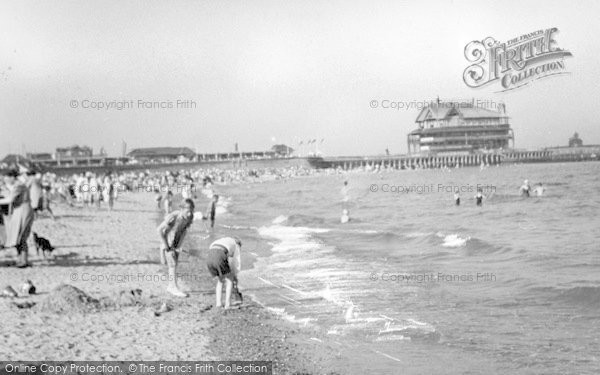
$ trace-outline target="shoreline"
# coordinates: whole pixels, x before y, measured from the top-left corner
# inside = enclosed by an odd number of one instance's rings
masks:
[[[158,241],[155,230],[159,212],[155,208],[151,195],[138,193],[120,196],[114,210],[72,207],[63,204],[55,205],[56,222],[44,217],[35,220],[32,230],[49,239],[56,248],[53,260],[43,260],[30,245],[30,268],[19,269],[10,265],[14,250],[1,251],[0,261],[3,271],[0,277],[0,287],[11,285],[20,295],[14,298],[0,298],[0,312],[4,319],[4,331],[1,336],[5,343],[0,349],[0,356],[8,360],[160,360],[273,360],[273,374],[303,373],[310,374],[333,373],[341,364],[339,351],[322,341],[320,331],[298,327],[277,317],[247,297],[241,308],[224,311],[209,307],[214,303],[214,282],[204,267],[202,248],[192,256],[183,256],[178,275],[191,296],[182,299],[168,295],[166,291],[166,270],[158,263]],[[66,305],[62,314],[44,310],[50,299],[57,302],[55,287],[69,283],[97,301],[111,301],[108,307],[87,313],[77,311],[78,306]],[[35,295],[23,295],[20,284],[31,279],[37,290]],[[165,303],[172,309],[156,317],[155,312]],[[138,289],[142,290],[140,298],[124,297]],[[162,345],[166,341],[173,345]]]
[[[257,260],[255,256],[249,256],[242,248],[243,265],[241,274],[242,282],[240,289],[244,296],[244,303],[229,310],[211,309],[207,315],[209,319],[209,328],[205,331],[209,337],[210,352],[219,360],[249,360],[273,362],[273,374],[337,374],[343,366],[339,349],[330,343],[326,344],[326,335],[316,327],[302,327],[298,324],[286,320],[272,312],[265,306],[252,297],[252,291],[243,283],[244,274],[254,269]],[[224,223],[218,223],[213,232],[207,233],[192,225],[192,229],[184,241],[190,247],[189,252],[180,258],[179,275],[193,275],[192,282],[184,283],[184,288],[191,296],[187,299],[197,300],[201,306],[210,306],[214,304],[215,294],[215,282],[206,269],[205,257],[206,251],[211,242],[224,235],[233,235],[238,229],[232,228]],[[252,229],[247,228],[236,234],[243,240],[247,244],[253,236]],[[258,183],[287,183],[287,180],[258,181]],[[157,210],[156,227],[162,220],[163,214]],[[254,244],[262,241],[266,248],[268,243],[265,239],[253,238]],[[310,175],[294,177],[303,179],[317,177]],[[172,206],[177,206],[181,197],[177,197]],[[195,201],[199,208],[198,201],[206,199],[199,196]],[[233,184],[219,189],[234,187],[239,184]],[[340,373],[353,373],[349,368]],[[272,250],[268,248],[265,254],[272,254]]]

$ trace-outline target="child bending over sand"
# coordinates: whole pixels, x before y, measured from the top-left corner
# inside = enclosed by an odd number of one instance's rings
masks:
[[[226,309],[230,308],[231,302],[232,289],[235,287],[237,294],[240,294],[237,290],[237,276],[241,269],[241,241],[239,238],[225,237],[213,242],[209,247],[207,259],[207,267],[211,275],[217,278],[216,291],[216,307],[222,307],[222,287],[225,282],[225,301],[224,306]]]

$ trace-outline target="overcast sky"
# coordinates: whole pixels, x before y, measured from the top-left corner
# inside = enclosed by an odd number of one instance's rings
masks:
[[[25,151],[52,152],[58,146],[81,144],[92,146],[97,151],[102,145],[111,155],[119,155],[123,138],[131,148],[157,146],[189,146],[201,152],[232,151],[236,141],[243,151],[268,149],[274,141],[297,147],[300,140],[325,139],[319,148],[328,155],[377,154],[388,148],[393,153],[406,153],[406,134],[415,128],[416,110],[371,109],[371,100],[412,101],[453,98],[505,101],[519,149],[563,144],[577,130],[586,144],[600,143],[600,121],[594,112],[600,103],[600,21],[600,2],[594,1],[354,1],[74,1],[0,1],[0,155]],[[559,47],[572,51],[573,57],[565,60],[568,74],[539,80],[521,89],[499,94],[499,84],[477,89],[467,87],[461,78],[468,63],[463,54],[466,43],[491,36],[502,42],[533,31],[553,27],[561,31],[556,37]],[[138,109],[138,101],[159,102],[195,101],[197,108]],[[84,103],[134,100],[133,108],[102,110],[80,108]]]

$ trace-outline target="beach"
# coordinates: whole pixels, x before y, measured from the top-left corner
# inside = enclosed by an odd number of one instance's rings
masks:
[[[11,285],[20,295],[15,298],[0,298],[0,314],[2,321],[0,356],[5,360],[137,360],[262,360],[273,361],[274,373],[332,373],[327,355],[336,358],[334,353],[310,338],[319,338],[320,332],[301,332],[293,325],[283,322],[247,298],[242,308],[228,311],[214,309],[214,283],[205,268],[190,270],[190,259],[182,255],[183,288],[191,294],[188,298],[173,297],[166,292],[166,269],[158,263],[157,217],[161,217],[150,194],[127,194],[120,197],[114,211],[89,209],[59,205],[56,209],[57,221],[42,217],[35,221],[33,230],[51,239],[56,248],[53,260],[45,260],[30,247],[31,268],[19,269],[11,265],[14,255],[4,251],[1,256],[0,286]],[[81,311],[81,303],[59,305],[56,301],[49,303],[48,298],[56,295],[55,289],[63,284],[74,286],[100,302],[88,311]],[[36,295],[22,295],[20,285],[29,279],[36,287]],[[156,316],[155,312],[166,303],[171,310]],[[64,307],[63,311],[48,311],[44,306]]]
[[[520,373],[591,373],[598,367],[597,344],[600,279],[594,227],[600,202],[596,191],[599,163],[572,164],[510,165],[497,167],[399,171],[391,170],[309,174],[287,179],[254,180],[241,183],[216,183],[212,189],[220,196],[214,230],[207,230],[207,222],[199,219],[208,200],[204,190],[194,192],[196,217],[185,239],[178,270],[180,288],[190,296],[180,299],[167,293],[167,269],[159,263],[157,227],[164,215],[158,208],[154,193],[122,192],[112,212],[105,207],[71,207],[64,203],[55,205],[56,222],[46,217],[36,220],[32,230],[52,240],[56,259],[45,261],[30,248],[32,268],[18,269],[9,265],[13,254],[2,253],[0,282],[18,289],[29,278],[37,288],[37,295],[0,299],[0,313],[4,320],[0,356],[13,360],[57,359],[82,360],[272,360],[275,374],[397,374],[399,366],[405,374]],[[242,242],[242,271],[239,277],[244,303],[230,310],[214,309],[214,281],[206,270],[205,257],[209,243],[223,236],[238,236]],[[520,196],[518,186],[525,179],[545,184],[544,196]],[[484,193],[483,205],[477,207],[474,195],[479,187]],[[350,222],[340,223],[341,209],[349,210]],[[453,193],[459,188],[461,204],[456,206]],[[63,283],[78,288],[55,291]],[[174,208],[183,199],[176,194]]]

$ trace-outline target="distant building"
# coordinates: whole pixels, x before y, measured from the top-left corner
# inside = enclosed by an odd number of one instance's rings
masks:
[[[92,147],[85,146],[73,145],[74,146],[57,148],[52,161],[39,161],[46,166],[72,166],[95,165],[106,165],[113,162],[111,158],[110,162],[105,153],[101,150],[100,154],[94,155]]]
[[[21,165],[30,164],[30,160],[27,158],[17,154],[7,154],[0,162],[0,164],[2,168],[18,168],[18,165]]]
[[[581,147],[583,146],[583,142],[581,138],[580,140],[578,133],[576,131],[573,136],[574,137],[569,138],[569,142],[568,143],[569,147]]]
[[[196,153],[188,147],[153,147],[151,148],[137,148],[128,153],[129,157],[140,163],[159,163],[180,162],[193,161],[196,157]]]
[[[74,145],[74,146],[62,148],[56,148],[55,159],[59,159],[61,160],[65,159],[78,158],[88,158],[93,156],[93,149],[87,146],[82,146]]]
[[[92,148],[85,146],[75,146],[63,148],[57,148],[55,154],[45,153],[29,153],[26,157],[14,154],[7,155],[0,163],[0,169],[4,169],[18,165],[26,166],[31,165],[36,169],[49,170],[57,168],[105,167],[121,166],[131,164],[162,164],[196,162],[217,162],[280,158],[289,156],[295,150],[284,145],[275,145],[271,151],[233,152],[227,152],[198,154],[193,150],[187,147],[163,147],[141,148],[134,149],[128,153],[126,157],[109,157],[102,147],[99,154],[94,155]],[[122,152],[126,150],[126,143],[122,141]]]
[[[409,154],[420,153],[434,154],[445,153],[468,153],[481,152],[509,148],[511,140],[514,148],[514,135],[508,121],[504,104],[499,104],[497,112],[476,105],[474,101],[468,102],[442,102],[438,99],[422,109],[416,120],[417,129],[409,133],[407,138]]]
[[[600,145],[584,145],[582,140],[576,131],[573,136],[569,138],[568,146],[547,147],[543,149],[546,151],[551,151],[556,157],[560,157],[563,161],[567,157],[571,157],[571,159],[588,160],[586,159],[595,160],[600,159]]]
[[[105,166],[121,164],[124,162],[124,158],[112,158],[108,157],[103,147],[98,154],[94,155],[92,147],[84,146],[75,145],[68,147],[62,147],[56,148],[55,154],[47,153],[28,153],[27,157],[32,164],[41,168],[67,167],[90,166]]]
[[[29,159],[33,162],[45,162],[54,160],[54,156],[50,153],[27,153],[26,156]]]
[[[281,156],[285,156],[290,155],[294,152],[294,149],[283,144],[279,144],[272,146],[271,150],[277,155]]]

